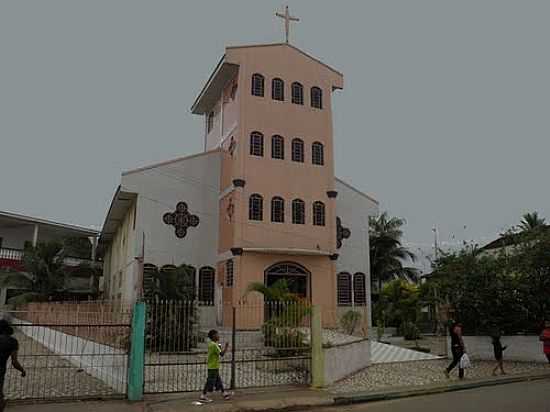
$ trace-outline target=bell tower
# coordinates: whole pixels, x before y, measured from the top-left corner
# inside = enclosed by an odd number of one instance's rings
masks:
[[[301,292],[310,301],[336,307],[335,296],[335,261],[337,254],[336,199],[333,149],[332,92],[343,88],[343,74],[288,43],[229,47],[194,104],[191,112],[205,116],[205,150],[221,150],[222,162],[219,225],[219,283],[223,288],[223,301],[235,302],[242,298],[250,282],[268,282],[268,268],[279,267],[285,262],[303,269]],[[231,263],[231,285],[227,286],[224,276],[229,259]],[[286,25],[292,20],[287,11],[284,16]],[[275,275],[269,271],[270,283]]]

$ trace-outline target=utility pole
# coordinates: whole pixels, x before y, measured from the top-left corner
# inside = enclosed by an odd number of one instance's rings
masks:
[[[438,257],[438,249],[439,251],[438,242],[438,231],[437,226],[434,225],[433,229],[432,227],[432,230],[434,234],[434,261],[437,261]]]
[[[438,291],[439,286],[436,284],[434,291],[434,298],[436,302],[436,315],[437,321],[443,333],[442,333],[444,341],[444,350],[445,356],[448,356],[448,348],[447,329],[446,325],[443,325],[443,320],[442,320],[440,304],[439,299],[439,289]],[[436,224],[432,229],[434,236],[434,262],[437,262],[439,255],[438,234],[438,230]]]

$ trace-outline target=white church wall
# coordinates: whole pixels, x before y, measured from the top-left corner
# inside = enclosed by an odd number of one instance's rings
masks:
[[[185,263],[198,268],[205,266],[216,268],[218,239],[218,201],[221,161],[221,153],[217,150],[200,155],[194,156],[125,174],[122,180],[123,190],[138,193],[136,231],[136,253],[141,253],[143,240],[144,261],[158,266],[169,264],[179,265]],[[176,238],[174,226],[163,223],[163,214],[175,211],[177,202],[186,202],[191,214],[198,216],[200,224],[196,227],[189,227],[185,238]]]
[[[136,257],[140,255],[136,248],[137,244],[136,237],[136,225],[134,225],[134,209],[136,205],[134,204],[128,211],[122,220],[110,244],[107,254],[108,258],[104,262],[104,278],[108,279],[109,291],[108,298],[116,300],[121,300],[130,302],[135,299],[135,273],[137,269],[137,262]]]
[[[369,329],[372,325],[372,320],[370,284],[369,242],[368,233],[368,218],[377,214],[378,210],[378,205],[374,200],[337,178],[335,184],[335,189],[338,193],[336,200],[336,215],[341,218],[343,226],[351,230],[351,235],[348,239],[344,239],[342,246],[338,251],[339,255],[336,265],[337,273],[342,272],[347,272],[353,274],[359,272],[364,273],[366,278],[368,323]],[[347,311],[351,307],[341,307],[337,311]]]

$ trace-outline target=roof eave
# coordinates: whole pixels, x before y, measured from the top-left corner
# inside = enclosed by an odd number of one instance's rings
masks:
[[[50,226],[58,228],[65,229],[69,231],[79,232],[83,235],[94,237],[98,235],[99,231],[92,229],[70,224],[62,223],[40,218],[4,211],[0,211],[0,217],[17,220],[23,222],[32,223],[46,226]]]
[[[229,80],[230,80],[236,75],[239,66],[234,63],[230,63],[226,61],[226,56],[224,55],[220,60],[196,99],[191,108],[191,113],[196,114],[204,114],[211,110],[214,105],[221,95],[221,93]]]
[[[112,239],[115,232],[111,232],[110,226],[111,222],[117,226],[119,225],[115,223],[120,221],[120,219],[114,216],[117,206],[121,206],[122,214],[124,215],[130,206],[137,197],[137,193],[124,191],[122,190],[122,186],[119,185],[116,190],[112,200],[100,234],[99,243],[102,244],[109,243]]]

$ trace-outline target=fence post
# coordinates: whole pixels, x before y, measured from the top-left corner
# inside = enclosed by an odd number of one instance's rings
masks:
[[[321,306],[317,305],[312,307],[311,332],[311,341],[312,363],[312,386],[315,388],[321,388],[325,386],[325,367],[322,337],[322,323]]]
[[[137,302],[134,306],[131,329],[130,349],[127,393],[128,391],[128,400],[133,401],[141,401],[143,398],[144,372],[145,319],[146,310],[146,304],[143,302]]]

